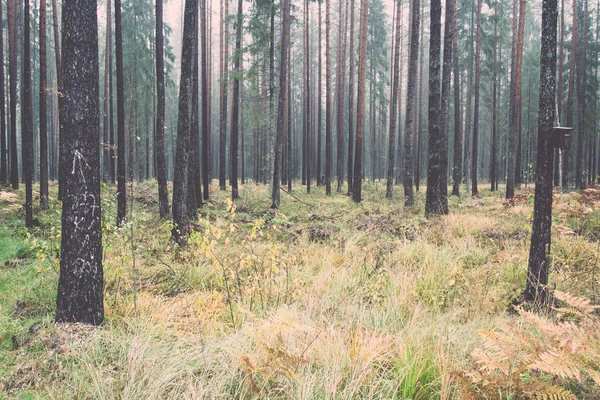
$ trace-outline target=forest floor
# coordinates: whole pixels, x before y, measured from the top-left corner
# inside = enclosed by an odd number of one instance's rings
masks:
[[[591,188],[582,193],[569,193],[555,200],[550,282],[557,298],[556,309],[537,314],[524,309],[513,309],[511,303],[525,287],[533,200],[532,190],[523,188],[512,203],[503,202],[502,192],[481,191],[481,197],[450,197],[450,215],[429,220],[423,217],[424,189],[417,193],[417,205],[404,209],[397,187],[395,200],[385,200],[385,182],[365,184],[363,203],[356,205],[342,192],[326,198],[323,187],[314,188],[309,196],[300,185],[293,192],[301,202],[283,192],[281,210],[271,210],[268,186],[244,185],[234,205],[215,183],[186,248],[170,241],[171,224],[159,219],[155,181],[135,185],[129,223],[117,230],[114,188],[103,186],[105,308],[106,320],[102,328],[53,323],[60,242],[60,212],[55,185],[51,185],[51,210],[34,210],[41,226],[28,231],[23,228],[23,192],[0,188],[0,398],[111,399],[208,398],[368,398],[435,399],[600,398],[600,319],[594,305],[599,300],[600,190]]]

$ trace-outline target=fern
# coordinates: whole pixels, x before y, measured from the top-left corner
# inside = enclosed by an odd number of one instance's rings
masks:
[[[554,309],[552,315],[543,316],[519,308],[517,317],[512,318],[510,322],[499,324],[495,330],[481,330],[482,346],[473,351],[471,368],[460,373],[459,383],[467,393],[474,390],[490,398],[498,398],[506,396],[510,398],[553,399],[576,399],[575,395],[564,387],[571,382],[577,382],[592,387],[592,390],[600,391],[600,318],[597,314],[598,307],[589,300],[561,292],[556,292],[554,297],[564,304]],[[548,384],[550,377],[555,384]],[[572,316],[577,316],[574,322]],[[571,320],[565,319],[570,315]]]

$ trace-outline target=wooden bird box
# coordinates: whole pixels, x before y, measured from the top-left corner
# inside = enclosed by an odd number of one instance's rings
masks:
[[[573,127],[553,127],[550,140],[550,144],[552,148],[568,149],[570,147],[571,133],[574,129]]]

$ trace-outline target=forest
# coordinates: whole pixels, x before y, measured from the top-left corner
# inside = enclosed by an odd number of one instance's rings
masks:
[[[600,399],[600,103],[600,0],[279,0],[0,0],[0,399],[499,399]]]

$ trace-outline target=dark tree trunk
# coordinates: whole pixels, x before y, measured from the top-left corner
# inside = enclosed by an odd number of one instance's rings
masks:
[[[220,190],[226,190],[226,154],[227,116],[227,101],[228,51],[228,29],[229,25],[226,21],[228,13],[228,4],[229,0],[221,0],[221,15],[220,52],[220,128],[219,151],[219,184]]]
[[[24,4],[23,25],[24,23],[23,41],[22,83],[21,125],[22,143],[22,152],[23,172],[26,189],[25,212],[25,221],[27,227],[33,227],[33,206],[32,189],[34,173],[33,125],[32,104],[31,53],[30,47],[31,45],[30,36],[30,11],[29,0],[25,0]]]
[[[326,150],[325,174],[326,195],[331,195],[332,150],[332,115],[331,92],[331,60],[330,54],[331,50],[330,46],[331,26],[331,12],[330,7],[331,0],[325,0],[326,4],[326,39],[325,48],[326,65],[325,69],[326,91]]]
[[[428,165],[425,215],[430,216],[448,214],[447,185],[448,141],[449,97],[452,44],[452,23],[446,23],[444,52],[443,59],[444,65],[443,72],[442,93],[440,87],[441,18],[442,6],[440,0],[431,0],[429,66],[429,107],[428,111],[429,127]],[[450,21],[451,6],[446,3],[446,21]]]
[[[47,72],[46,49],[46,0],[40,0],[39,7],[39,44],[40,58],[39,70],[40,72],[39,99],[40,159],[40,205],[43,210],[48,209],[48,146],[47,123]]]
[[[337,192],[341,192],[343,183],[344,157],[344,114],[345,96],[344,92],[345,82],[345,35],[344,28],[345,24],[342,19],[343,14],[342,13],[343,8],[341,4],[343,0],[340,0],[339,9],[339,23],[338,46],[337,72],[336,75],[337,97],[337,145],[336,164],[337,186]],[[347,23],[347,7],[346,5],[345,19]]]
[[[98,50],[97,5],[95,0],[73,0],[63,3],[63,30],[62,39],[64,55],[63,107],[60,114],[66,157],[71,163],[71,169],[65,171],[63,184],[65,189],[62,207],[62,226],[60,268],[60,275],[58,287],[56,322],[76,322],[100,325],[104,319],[103,296],[102,244],[100,188],[100,156],[99,139],[100,135]]]
[[[462,182],[463,174],[462,167],[463,159],[462,155],[463,137],[461,130],[461,113],[460,90],[460,70],[458,56],[458,40],[456,16],[457,6],[455,0],[450,3],[452,7],[451,14],[451,21],[453,32],[453,67],[454,113],[454,135],[453,174],[453,183],[452,196],[460,196],[460,183]]]
[[[558,59],[558,79],[556,96],[557,106],[557,119],[559,123],[559,127],[562,120],[563,100],[563,89],[564,83],[563,79],[564,63],[564,27],[565,23],[564,12],[564,0],[561,0],[559,40]],[[559,149],[554,149],[554,186],[560,186],[559,155]]]
[[[477,24],[476,39],[475,62],[474,102],[473,121],[472,146],[471,173],[472,187],[471,192],[473,197],[478,195],[478,187],[477,183],[478,169],[479,129],[479,121],[480,95],[479,91],[480,81],[480,64],[481,42],[481,18],[482,0],[477,0]]]
[[[311,187],[311,145],[312,141],[311,138],[312,134],[311,129],[311,114],[310,110],[311,96],[310,87],[311,83],[310,78],[310,64],[312,61],[310,58],[310,47],[309,24],[309,0],[305,0],[305,71],[304,69],[305,77],[305,95],[304,100],[305,114],[305,118],[303,123],[305,127],[305,138],[306,146],[305,150],[306,168],[306,181],[307,193],[310,193]]]
[[[232,199],[239,199],[238,184],[238,148],[239,126],[239,110],[240,104],[239,97],[240,87],[240,68],[242,55],[241,54],[241,46],[243,26],[242,0],[238,0],[236,31],[236,46],[234,62],[233,96],[232,101],[231,124],[231,139],[230,148],[231,170],[231,176],[230,183],[232,187]]]
[[[273,170],[272,192],[271,195],[272,203],[271,208],[279,208],[280,204],[280,186],[281,182],[280,175],[282,167],[282,157],[283,139],[285,135],[286,111],[288,98],[287,85],[288,63],[288,50],[290,39],[290,0],[282,0],[282,27],[281,50],[281,62],[279,80],[279,88],[280,86],[278,106],[277,125],[275,141],[275,154]]]
[[[17,8],[16,0],[8,0],[7,4],[8,22],[9,67],[10,116],[10,176],[12,187],[15,190],[19,188],[18,160],[17,147],[17,128],[16,126],[17,120],[16,116],[17,112],[17,60],[17,45],[16,41],[17,29]]]
[[[365,95],[366,87],[365,83],[366,71],[367,33],[368,35],[368,18],[369,0],[361,0],[359,34],[359,50],[358,71],[357,104],[357,119],[356,142],[354,162],[354,171],[352,197],[353,201],[357,203],[361,201],[362,178],[363,140],[363,136],[365,121]]]
[[[316,167],[317,179],[317,186],[322,186],[322,167],[321,163],[322,157],[322,22],[321,1],[318,4],[318,76],[318,90],[317,131],[318,129],[317,138],[317,150],[316,157],[317,163]],[[291,153],[287,156],[291,158]],[[291,177],[287,178],[291,180]]]
[[[568,92],[566,112],[566,126],[573,127],[575,82],[578,54],[578,24],[576,0],[572,1],[573,6],[572,11],[573,15],[572,30],[571,49],[569,73]],[[569,152],[567,148],[562,151],[563,163],[563,173],[562,184],[564,189],[569,188],[569,176],[570,172],[569,165]]]
[[[0,184],[4,185],[7,183],[8,175],[8,150],[7,146],[6,123],[5,96],[4,56],[4,41],[3,37],[4,25],[3,18],[0,18],[0,60],[3,60],[0,63]],[[2,14],[2,2],[0,2],[0,17]]]
[[[209,108],[210,96],[208,91],[209,85],[207,67],[207,45],[208,35],[206,19],[206,0],[201,0],[201,54],[202,52],[201,63],[202,85],[201,91],[202,95],[201,99],[202,131],[202,180],[204,188],[203,196],[204,200],[209,200],[209,188],[210,184],[209,177],[209,165],[210,160],[209,155],[209,141],[210,137],[209,132],[209,121],[210,123]]]
[[[584,150],[586,134],[585,112],[586,110],[586,88],[587,84],[586,65],[587,60],[586,53],[587,31],[587,7],[580,5],[578,22],[581,27],[581,46],[576,61],[578,65],[576,72],[577,80],[577,145],[576,168],[576,184],[578,189],[584,189],[586,185],[585,176],[585,155]]]
[[[58,119],[60,122],[60,114],[62,111],[63,96],[61,95],[62,91],[62,67],[60,47],[60,40],[58,16],[57,0],[51,0],[52,6],[54,39],[56,72],[57,78],[56,88],[58,108]],[[59,140],[58,171],[59,189],[58,196],[59,200],[62,200],[63,191],[61,181],[63,180],[64,168],[68,168],[65,164],[66,160],[64,158],[65,152],[62,150],[64,145],[64,138],[61,133],[62,129],[59,121],[58,127],[59,126],[58,132]]]
[[[198,95],[199,89],[199,66],[199,62],[198,17],[199,0],[196,0],[194,17],[193,22],[193,38],[192,36],[193,48],[192,77],[191,110],[191,126],[189,140],[189,151],[188,184],[189,186],[187,194],[188,198],[188,217],[191,222],[197,220],[198,213],[197,210],[202,207],[201,179],[200,172],[200,161],[199,154],[200,150],[199,123],[199,99]]]
[[[498,173],[497,168],[498,134],[497,129],[497,95],[498,89],[497,66],[498,60],[497,53],[498,31],[498,26],[497,9],[495,10],[494,27],[493,50],[493,61],[494,65],[493,69],[492,98],[492,114],[491,129],[490,152],[490,179],[491,191],[495,191],[497,187],[497,177]]]
[[[553,150],[550,144],[550,138],[555,119],[555,99],[557,36],[557,0],[543,0],[540,69],[540,84],[537,155],[537,166],[534,211],[530,251],[529,256],[527,283],[524,296],[527,300],[545,301],[547,292],[549,259],[551,238],[552,212],[552,176]]]
[[[106,35],[105,58],[104,85],[103,120],[103,141],[102,145],[103,153],[103,180],[107,183],[110,179],[111,174],[110,170],[111,164],[110,128],[110,122],[109,107],[110,97],[109,80],[110,72],[112,67],[110,63],[110,52],[112,44],[111,37],[111,1],[107,1],[106,6]]]
[[[391,101],[389,116],[389,135],[388,158],[387,184],[386,189],[386,198],[391,199],[392,197],[394,177],[395,159],[396,147],[395,149],[396,142],[395,136],[397,121],[398,93],[400,46],[401,39],[400,35],[401,19],[401,0],[398,0],[395,4],[396,9],[395,24],[395,38],[394,46],[392,86]]]
[[[189,229],[188,225],[189,217],[189,202],[190,192],[193,188],[189,187],[190,161],[190,149],[193,120],[193,97],[194,93],[193,86],[193,78],[194,44],[198,44],[193,36],[197,36],[197,26],[195,22],[198,12],[198,5],[197,0],[185,0],[183,36],[185,40],[182,47],[181,68],[179,96],[179,104],[176,153],[173,189],[173,219],[176,225],[172,232],[176,241],[180,243],[186,242]]]
[[[348,58],[350,63],[349,70],[349,85],[348,108],[348,142],[347,165],[348,195],[351,195],[353,186],[354,143],[354,78],[355,73],[354,70],[355,65],[354,56],[355,55],[354,48],[354,16],[355,0],[350,0],[350,33],[349,54]]]
[[[411,206],[414,204],[413,181],[413,137],[415,126],[415,115],[414,110],[416,94],[417,66],[419,46],[420,8],[420,0],[412,0],[412,5],[410,47],[410,52],[407,88],[407,93],[404,146],[404,177],[403,181],[404,191],[405,206]]]
[[[121,0],[115,0],[115,27],[116,61],[117,89],[117,226],[120,226],[126,217],[127,200],[126,195],[126,176],[125,153],[125,110],[124,87],[123,52],[123,40],[121,18]]]
[[[165,92],[164,49],[163,26],[163,0],[156,0],[155,8],[156,16],[156,74],[157,82],[156,86],[157,92],[156,136],[155,150],[156,160],[159,202],[159,210],[161,218],[166,219],[169,215],[169,204],[167,182],[167,173],[166,169],[164,136],[165,116]]]
[[[420,65],[419,80],[419,84],[418,117],[418,127],[416,131],[415,140],[416,144],[415,148],[414,163],[414,180],[415,190],[418,192],[420,188],[421,178],[421,159],[423,135],[424,97],[425,65],[425,46],[424,31],[425,21],[420,24],[420,52],[419,61]],[[425,19],[424,8],[424,3],[421,3],[421,16]]]

